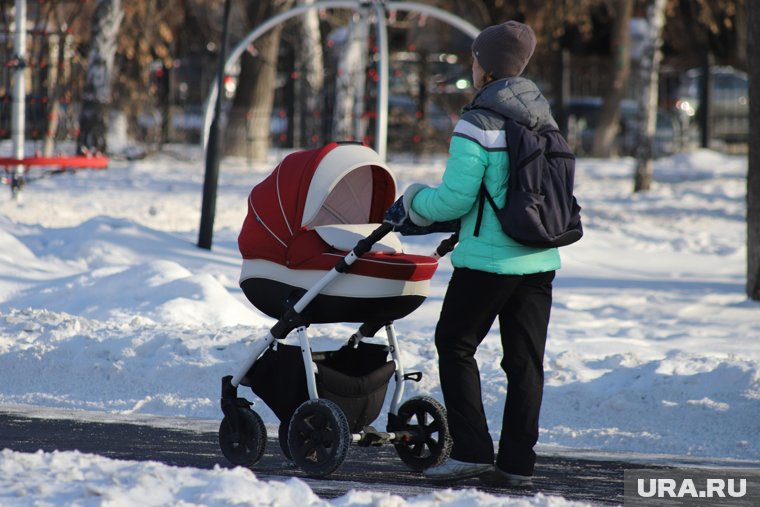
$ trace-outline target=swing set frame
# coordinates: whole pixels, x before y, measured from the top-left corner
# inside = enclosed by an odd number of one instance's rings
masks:
[[[12,153],[10,157],[0,157],[0,167],[4,168],[5,174],[2,178],[2,183],[10,185],[12,198],[17,199],[27,180],[27,172],[32,168],[48,168],[43,174],[51,174],[78,169],[107,169],[109,161],[108,157],[101,155],[67,155],[41,156],[37,154],[30,156],[26,155],[26,78],[26,71],[28,66],[27,51],[27,39],[28,25],[26,0],[15,0],[15,29],[6,31],[8,35],[13,32],[15,54],[7,66],[13,70],[11,122]]]

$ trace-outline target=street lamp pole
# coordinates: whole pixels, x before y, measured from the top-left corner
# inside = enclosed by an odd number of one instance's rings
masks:
[[[222,95],[225,67],[231,4],[231,0],[225,0],[222,39],[219,54],[219,63],[217,77],[217,89],[221,91],[216,96],[213,121],[210,127],[208,142],[208,147],[206,151],[206,162],[200,227],[198,243],[198,247],[210,250],[212,245],[213,229],[216,207],[216,201],[219,171],[221,137],[219,132],[220,130]]]

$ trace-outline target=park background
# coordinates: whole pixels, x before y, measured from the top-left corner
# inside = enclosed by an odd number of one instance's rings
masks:
[[[196,248],[207,154],[201,147],[203,109],[218,66],[224,2],[110,2],[29,2],[28,20],[48,20],[51,27],[29,34],[26,154],[105,155],[111,160],[106,171],[29,167],[22,192],[2,195],[0,301],[0,403],[25,413],[60,418],[59,408],[88,420],[133,419],[161,425],[167,416],[203,431],[219,423],[218,378],[235,370],[254,341],[273,323],[248,305],[236,284],[240,261],[236,243],[248,191],[290,151],[319,145],[336,135],[325,106],[309,107],[305,73],[292,62],[306,54],[294,48],[303,38],[295,25],[283,27],[274,56],[265,59],[264,42],[247,47],[236,71],[224,75],[223,136],[213,249]],[[757,409],[760,375],[758,303],[748,296],[749,243],[747,221],[752,149],[745,140],[703,135],[716,130],[681,112],[668,91],[671,74],[681,88],[691,70],[710,62],[748,82],[746,5],[741,2],[631,2],[630,34],[661,5],[664,25],[657,109],[686,125],[685,134],[651,132],[651,186],[634,192],[641,154],[626,150],[618,132],[603,157],[579,143],[577,193],[582,205],[586,238],[564,250],[547,353],[547,390],[539,452],[580,454],[691,465],[759,466]],[[38,500],[64,506],[95,497],[109,501],[229,505],[244,497],[249,503],[322,504],[301,481],[263,482],[247,471],[174,469],[153,463],[122,462],[70,452],[25,454],[3,449],[1,456],[3,503],[22,506]],[[431,18],[390,13],[394,61],[391,97],[402,103],[389,117],[388,159],[401,191],[414,180],[435,184],[444,167],[447,130],[474,91],[469,85],[469,41]],[[535,24],[542,49],[526,72],[550,92],[570,84],[568,97],[604,107],[613,81],[612,27],[624,2],[439,2],[435,4],[480,27],[512,17]],[[316,11],[324,55],[340,40],[367,41],[365,64],[347,83],[366,83],[337,102],[339,67],[327,73],[320,99],[349,107],[341,135],[372,144],[375,64],[372,38],[349,36],[356,14]],[[424,381],[407,393],[440,395],[431,337],[451,266],[443,260],[426,305],[397,324],[406,367],[424,372]],[[331,505],[471,505],[565,505],[563,499],[496,497],[456,489],[422,497],[357,490]],[[95,137],[82,135],[81,117],[86,100],[87,71],[98,20],[114,34],[113,63],[104,102],[93,101],[102,121]],[[504,385],[497,332],[493,329],[480,353],[489,426],[498,429]],[[234,2],[229,47],[264,20],[296,2]],[[4,1],[3,107],[12,102],[13,4]],[[313,330],[316,349],[340,345],[353,328],[341,325]],[[577,143],[588,138],[588,120],[567,115],[567,135]],[[273,72],[263,94],[246,77],[247,65]],[[404,239],[406,251],[428,253],[440,237]],[[617,106],[641,100],[633,71]],[[270,110],[239,105],[239,89],[272,105]],[[747,95],[732,116],[749,133]],[[55,80],[52,76],[49,42],[60,32]],[[277,420],[258,402],[270,435],[277,434]],[[103,22],[116,6],[119,24]],[[10,131],[0,149],[11,154]],[[263,137],[253,127],[268,122]],[[10,126],[6,108],[0,120]]]

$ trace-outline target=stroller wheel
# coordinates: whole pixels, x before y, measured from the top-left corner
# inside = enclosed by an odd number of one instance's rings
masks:
[[[447,421],[445,408],[436,399],[426,396],[419,396],[408,400],[399,408],[397,421],[400,427],[392,428],[393,431],[406,431],[411,433],[412,437],[408,440],[393,444],[402,461],[415,471],[421,471],[444,462],[449,456],[452,444]]]
[[[289,426],[287,423],[281,422],[279,426],[278,433],[278,439],[281,450],[283,454],[287,459],[292,461],[292,457],[288,443],[288,434]]]
[[[317,477],[322,477],[328,475],[337,469],[346,458],[351,441],[351,435],[345,415],[335,403],[325,399],[307,400],[298,407],[291,419],[288,432],[288,443],[293,462],[310,475]]]
[[[237,432],[228,417],[224,417],[219,428],[219,442],[223,454],[228,461],[235,465],[249,467],[255,465],[263,455],[267,438],[265,425],[259,414],[248,408],[239,408],[238,412],[239,426]]]

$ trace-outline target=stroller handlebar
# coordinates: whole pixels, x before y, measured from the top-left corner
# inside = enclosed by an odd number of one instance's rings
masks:
[[[370,251],[374,244],[384,237],[394,229],[393,223],[383,222],[368,236],[358,241],[350,253],[339,261],[334,268],[335,271],[339,273],[343,273],[347,272],[351,264],[358,258]]]
[[[386,222],[382,222],[368,237],[359,240],[351,252],[355,258],[359,258],[371,250],[373,245],[395,229],[394,223]],[[443,240],[435,250],[433,254],[434,258],[440,258],[451,252],[459,241],[458,233],[454,233],[449,237]],[[338,263],[335,269],[341,273],[346,272],[353,261],[349,261],[345,258]]]
[[[370,251],[373,245],[384,237],[394,229],[394,225],[388,222],[383,222],[367,237],[357,242],[356,246],[355,246],[352,251],[358,258]]]

